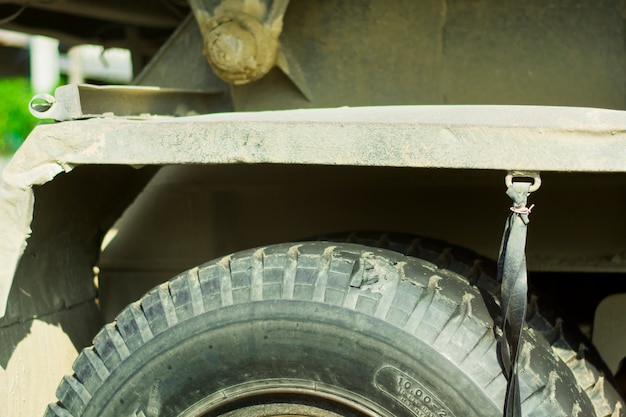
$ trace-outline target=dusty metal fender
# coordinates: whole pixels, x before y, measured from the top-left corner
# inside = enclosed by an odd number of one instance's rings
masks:
[[[626,111],[577,108],[518,106],[392,106],[376,107],[300,110],[248,113],[229,113],[177,118],[151,118],[144,120],[102,118],[45,125],[37,127],[3,171],[0,186],[0,284],[0,315],[4,315],[17,264],[29,240],[34,202],[33,186],[50,182],[59,174],[81,165],[131,165],[264,163],[454,168],[503,170],[606,172],[626,172]]]

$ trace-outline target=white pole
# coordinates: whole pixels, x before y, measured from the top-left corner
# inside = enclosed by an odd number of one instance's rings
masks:
[[[59,83],[60,78],[59,49],[59,44],[58,40],[41,36],[32,36],[30,42],[31,85],[35,93],[51,93]]]
[[[68,55],[69,66],[68,71],[68,84],[79,84],[84,82],[84,78],[83,73],[81,51],[81,46],[75,46],[70,48],[67,55]]]

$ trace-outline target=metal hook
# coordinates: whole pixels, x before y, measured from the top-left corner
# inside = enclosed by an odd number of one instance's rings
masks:
[[[71,119],[62,103],[58,102],[55,97],[49,94],[38,94],[32,98],[28,105],[30,113],[35,117],[41,119],[53,119],[57,121],[66,121]]]
[[[539,171],[509,171],[505,178],[505,185],[508,187],[512,187],[514,178],[530,178],[533,180],[531,185],[529,189],[529,193],[535,192],[539,189],[541,185],[541,180]]]

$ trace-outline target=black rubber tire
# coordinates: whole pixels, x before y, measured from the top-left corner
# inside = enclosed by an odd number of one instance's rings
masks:
[[[554,306],[554,300],[538,292],[531,285],[527,313],[527,325],[546,339],[550,345],[553,352],[568,366],[579,386],[588,396],[593,404],[597,416],[606,417],[626,417],[626,408],[624,400],[619,391],[609,369],[605,364],[590,340],[575,327],[562,318]],[[498,297],[501,285],[496,281],[496,262],[481,256],[470,250],[452,245],[445,242],[414,235],[397,233],[372,232],[361,232],[339,233],[316,237],[314,240],[357,243],[368,246],[393,250],[400,253],[429,261],[441,268],[450,270],[466,277],[474,285]],[[496,322],[502,319],[498,316]]]
[[[49,406],[45,416],[177,416],[193,407],[202,408],[210,416],[222,415],[257,403],[277,407],[296,405],[316,410],[312,415],[379,416],[501,416],[506,384],[498,359],[491,308],[495,302],[461,276],[426,261],[385,250],[351,244],[318,242],[280,245],[242,252],[195,268],[150,291],[139,301],[130,305],[95,337],[94,346],[84,350],[74,363],[75,374],[64,378],[57,391],[58,402]],[[545,339],[530,328],[525,334],[521,355],[521,384],[523,416],[596,417],[591,400],[579,387],[568,368],[552,351]]]

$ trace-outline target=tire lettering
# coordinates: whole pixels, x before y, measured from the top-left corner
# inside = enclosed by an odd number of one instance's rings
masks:
[[[374,380],[374,385],[381,391],[397,401],[409,410],[417,417],[454,417],[454,414],[433,394],[428,389],[415,379],[409,376],[405,373],[392,366],[385,366],[376,373]]]

